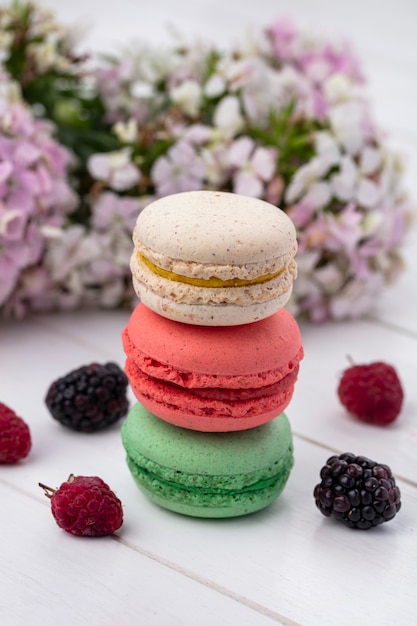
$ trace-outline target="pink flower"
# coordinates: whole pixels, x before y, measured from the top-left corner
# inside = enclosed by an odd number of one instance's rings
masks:
[[[13,297],[13,290],[23,283],[25,271],[41,260],[49,235],[48,229],[62,226],[68,213],[75,208],[77,198],[67,182],[67,172],[70,160],[69,153],[52,138],[52,128],[50,124],[35,119],[27,107],[21,104],[8,104],[4,101],[0,101],[0,294],[0,307],[5,305],[8,299]]]
[[[314,206],[308,202],[304,200],[290,206],[287,213],[293,222],[295,226],[299,228],[307,226],[312,218],[315,212]]]
[[[16,246],[13,248],[9,246],[7,250],[2,251],[0,242],[0,304],[4,304],[10,295],[17,281],[19,274],[19,264],[14,261],[13,254],[16,250]]]
[[[274,25],[266,30],[270,39],[274,56],[279,60],[286,61],[293,59],[295,56],[297,51],[296,46],[297,34],[297,29],[291,20],[286,18],[276,21]]]
[[[4,242],[10,241],[15,241],[20,242],[24,236],[24,231],[26,224],[26,218],[18,209],[2,210],[0,209],[0,234]]]
[[[351,255],[358,245],[363,236],[361,224],[363,217],[355,204],[352,202],[347,205],[343,211],[336,215],[328,214],[326,216],[327,227],[329,236],[326,242],[326,246],[331,250],[345,250],[347,255]]]
[[[201,188],[205,174],[205,169],[202,161],[191,144],[184,141],[179,141],[169,149],[166,156],[159,157],[155,162],[152,168],[151,175],[154,182],[158,195],[163,196],[179,192],[197,190]]]
[[[305,74],[310,77],[313,82],[320,82],[332,74],[343,73],[359,83],[363,80],[358,61],[352,52],[348,43],[344,42],[335,45],[312,37],[306,38],[289,19],[281,19],[266,31],[271,43],[273,55],[282,62],[292,62]]]
[[[264,183],[270,181],[274,174],[276,169],[276,152],[273,148],[256,147],[255,142],[247,136],[243,136],[233,142],[227,154],[229,164],[233,172],[233,189],[236,193],[249,196],[262,197],[264,190]]]
[[[350,50],[348,44],[342,44],[338,49],[330,44],[326,44],[318,49],[304,53],[300,59],[300,68],[311,78],[313,82],[320,83],[333,74],[343,74],[358,82],[362,81],[363,77],[356,59]]]
[[[103,192],[94,203],[92,207],[92,227],[98,231],[104,231],[112,229],[122,229],[130,234],[135,224],[139,211],[139,204],[137,199],[126,197],[121,197],[112,192]]]
[[[4,162],[0,162],[0,185],[3,185],[3,193],[5,192],[5,188],[3,184],[5,183],[13,171],[13,166],[11,162],[9,161],[2,161]]]

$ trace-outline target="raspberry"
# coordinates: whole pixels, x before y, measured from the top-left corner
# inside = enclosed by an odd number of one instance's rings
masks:
[[[333,517],[349,527],[365,530],[393,519],[401,506],[401,495],[391,471],[387,465],[381,464],[363,456],[356,456],[351,453],[345,453],[338,456],[333,456],[329,458],[320,473],[321,481],[314,489],[314,496],[316,504],[323,515]]]
[[[344,371],[340,380],[337,391],[340,401],[349,412],[362,420],[376,424],[383,425],[393,422],[399,414],[402,406],[404,394],[401,384],[394,367],[383,362],[375,362],[367,365],[354,365]]]
[[[51,511],[59,527],[71,534],[81,536],[101,536],[110,535],[122,526],[123,520],[123,511],[121,502],[107,484],[100,477],[75,476],[71,474],[68,479],[56,490],[41,483],[38,484],[44,491],[46,496],[51,499]]]
[[[93,363],[74,370],[52,383],[48,390],[45,401],[48,408],[55,419],[65,426],[77,431],[92,432],[103,429],[113,424],[127,413],[129,403],[126,395],[128,380],[124,372],[114,363],[99,364]]]
[[[30,431],[28,426],[22,418],[16,415],[14,411],[4,404],[0,402],[0,464],[12,464],[26,457],[29,453],[32,444]]]

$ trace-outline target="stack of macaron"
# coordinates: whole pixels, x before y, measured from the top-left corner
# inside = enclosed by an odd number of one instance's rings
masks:
[[[261,200],[226,192],[195,191],[181,193],[159,199],[149,205],[139,214],[133,234],[134,246],[131,263],[134,288],[141,302],[136,306],[123,333],[123,344],[127,359],[125,369],[137,401],[122,427],[122,438],[130,471],[140,489],[153,501],[165,508],[188,515],[202,517],[230,517],[254,512],[272,503],[283,490],[293,465],[293,448],[290,424],[284,411],[291,400],[303,351],[299,328],[291,314],[284,307],[290,297],[296,272],[295,254],[297,249],[295,228],[288,216],[278,208]]]

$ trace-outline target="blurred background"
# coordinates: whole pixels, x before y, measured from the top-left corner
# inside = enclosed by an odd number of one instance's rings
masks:
[[[407,158],[406,182],[411,190],[417,177],[417,121],[414,110],[417,99],[417,2],[413,0],[375,0],[340,2],[329,0],[293,0],[287,3],[280,0],[257,0],[253,2],[238,0],[198,0],[194,2],[187,0],[153,0],[145,3],[134,0],[50,0],[37,3],[53,10],[59,20],[76,25],[80,36],[80,49],[86,48],[103,53],[118,52],[141,41],[156,46],[171,45],[174,40],[190,42],[200,40],[229,48],[241,41],[246,32],[267,27],[278,18],[289,17],[301,28],[334,40],[341,39],[349,41],[360,59],[366,78],[375,120],[387,131],[391,145],[400,150]],[[9,4],[1,0],[0,6]]]
[[[391,140],[407,153],[409,164],[409,180],[417,179],[417,121],[414,113],[417,96],[417,2],[413,0],[375,0],[340,2],[329,0],[293,0],[287,3],[280,0],[257,0],[253,2],[238,0],[200,0],[193,2],[186,0],[153,0],[149,2],[134,0],[39,0],[38,5],[53,10],[58,21],[76,25],[80,40],[80,49],[108,54],[116,53],[136,43],[144,42],[158,46],[171,45],[175,39],[193,41],[198,39],[228,48],[241,41],[246,32],[267,27],[278,18],[289,17],[300,27],[334,40],[343,39],[351,42],[361,61],[369,86],[369,96],[373,103],[375,118],[389,132]],[[8,6],[10,2],[0,0],[0,7]]]

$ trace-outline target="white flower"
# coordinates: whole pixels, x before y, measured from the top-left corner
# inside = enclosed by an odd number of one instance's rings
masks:
[[[380,180],[381,196],[384,198],[389,198],[392,203],[403,200],[404,191],[401,185],[401,176],[403,173],[403,164],[398,154],[387,152],[389,151],[385,151],[381,154],[382,164],[382,170]]]
[[[360,169],[363,174],[368,175],[372,175],[378,170],[381,165],[382,161],[382,155],[380,150],[369,146],[365,146],[360,155]]]
[[[6,102],[10,104],[16,104],[22,101],[20,85],[16,81],[12,80],[7,76],[3,76],[0,69],[0,102],[2,101]]]
[[[327,182],[323,181],[315,181],[309,188],[306,194],[304,195],[303,200],[306,204],[310,206],[312,210],[316,210],[325,207],[330,202],[331,198],[331,187]]]
[[[230,91],[235,92],[246,84],[253,71],[253,67],[256,62],[256,59],[250,58],[245,58],[236,60],[234,59],[226,58],[220,66],[224,74]]]
[[[133,98],[138,99],[146,99],[151,98],[154,94],[154,90],[151,84],[142,80],[136,80],[131,84],[130,89],[130,94]]]
[[[384,280],[383,275],[374,273],[364,281],[353,280],[348,283],[346,287],[339,292],[335,294],[329,304],[330,313],[334,319],[358,318],[370,310],[374,304],[377,296],[383,286]]]
[[[250,120],[257,125],[263,127],[267,124],[269,115],[272,110],[277,110],[283,106],[286,102],[286,98],[283,97],[282,80],[281,74],[268,67],[260,60],[253,64],[252,70],[248,77],[246,82],[242,87],[242,99],[244,110]]]
[[[297,257],[298,274],[297,279],[294,283],[294,293],[300,298],[313,295],[318,295],[320,291],[319,285],[315,283],[315,281],[311,278],[314,276],[316,265],[320,260],[320,250],[307,250]]]
[[[191,143],[199,145],[208,142],[211,138],[213,134],[213,130],[212,127],[201,124],[191,124],[193,125],[183,128],[181,134],[181,138]]]
[[[55,226],[47,225],[47,224],[40,227],[40,230],[43,236],[47,239],[59,239],[62,235],[63,229]]]
[[[100,255],[100,248],[96,240],[91,236],[87,234],[85,228],[80,225],[72,225],[63,231],[61,237],[52,239],[46,255],[46,264],[49,269],[52,278],[57,281],[62,281],[67,278],[74,275],[74,271],[77,267],[81,268],[85,263],[89,262]],[[78,279],[74,277],[73,280],[77,283]]]
[[[363,235],[366,237],[372,236],[378,230],[382,223],[384,218],[381,211],[374,210],[367,213],[364,217],[362,221],[362,227]]]
[[[332,195],[332,191],[329,183],[321,179],[323,175],[327,172],[330,166],[327,158],[316,156],[309,162],[298,169],[292,179],[287,189],[285,197],[287,202],[291,203],[302,198],[316,208],[324,207],[330,200]]]
[[[58,52],[55,42],[46,40],[46,41],[41,43],[33,44],[28,45],[28,51],[31,56],[35,59],[36,65],[39,71],[44,72],[55,66],[58,60]]]
[[[325,80],[323,89],[326,100],[333,105],[343,103],[352,99],[353,91],[353,84],[349,77],[341,73],[331,74],[331,76]]]
[[[355,201],[359,204],[365,207],[373,207],[380,200],[380,190],[377,184],[372,180],[366,177],[350,156],[346,155],[341,160],[340,171],[331,177],[331,185],[334,195],[339,199],[343,201]]]
[[[260,147],[255,147],[255,142],[250,138],[245,136],[239,138],[233,143],[228,152],[228,161],[231,167],[236,169],[233,177],[234,191],[239,194],[256,197],[261,197],[263,190],[263,183],[269,181],[275,172],[276,166],[276,152],[272,149]]]
[[[192,117],[196,116],[198,114],[201,101],[202,88],[195,80],[186,80],[172,90],[170,94],[172,101],[179,106],[184,113]]]
[[[88,161],[88,169],[91,175],[98,180],[105,181],[113,190],[121,191],[129,189],[139,182],[141,175],[139,169],[131,161],[131,153],[129,149],[122,149],[122,150],[105,153],[93,154]]]
[[[341,154],[338,143],[330,133],[326,131],[319,131],[316,132],[314,141],[317,155],[323,163],[326,162],[328,166],[328,169],[336,165],[340,162]]]
[[[339,291],[345,280],[343,272],[333,263],[329,263],[323,266],[315,268],[314,275],[314,279],[320,287],[320,290],[326,293],[333,293]]]
[[[362,129],[363,115],[363,106],[358,102],[352,101],[340,104],[332,108],[329,113],[329,119],[332,132],[336,138],[349,154],[353,156],[358,154],[362,147],[364,142],[364,134]]]
[[[204,94],[209,98],[215,98],[223,94],[226,88],[226,83],[223,77],[218,74],[213,74],[207,81],[204,87]]]
[[[119,140],[124,143],[132,143],[136,140],[138,131],[138,125],[136,119],[131,118],[126,122],[118,121],[113,127],[113,131]]]
[[[221,100],[214,111],[213,120],[214,126],[221,131],[222,135],[227,138],[232,138],[238,134],[244,127],[245,121],[240,111],[240,106],[238,98],[236,96],[228,95]]]
[[[226,148],[222,144],[218,144],[210,148],[203,148],[200,153],[201,158],[204,165],[205,175],[209,185],[213,185],[213,188],[220,187],[226,182],[229,173],[227,161]]]
[[[4,62],[10,57],[9,50],[13,42],[13,37],[14,39],[13,33],[5,30],[0,30],[0,61]]]

